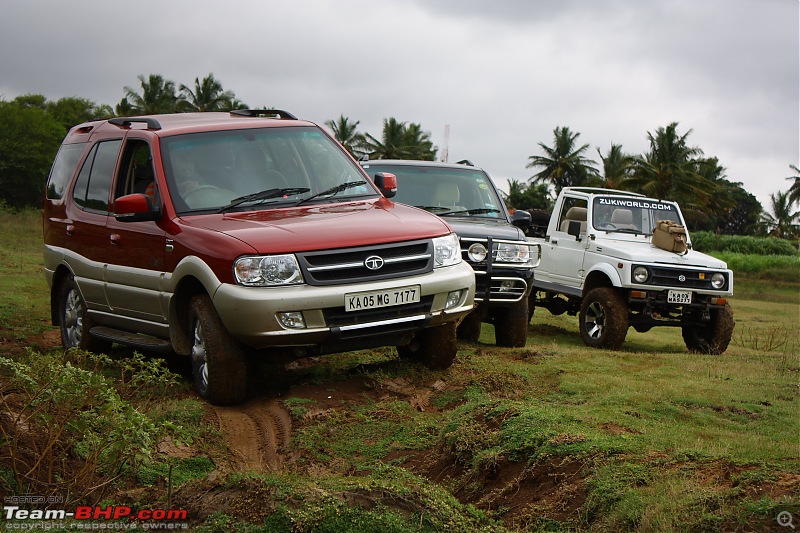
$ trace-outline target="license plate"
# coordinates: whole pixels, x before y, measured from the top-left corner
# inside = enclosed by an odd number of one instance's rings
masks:
[[[679,304],[690,304],[692,301],[692,292],[690,291],[669,290],[667,299],[668,303]]]
[[[416,285],[377,291],[371,291],[345,294],[345,310],[349,312],[354,311],[407,304],[410,303],[420,302],[420,286]]]

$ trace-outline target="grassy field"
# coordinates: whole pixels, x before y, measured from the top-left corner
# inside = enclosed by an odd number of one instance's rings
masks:
[[[645,334],[631,329],[621,351],[590,350],[581,343],[575,316],[552,316],[540,309],[532,320],[525,349],[494,348],[492,327],[485,324],[480,343],[461,345],[455,365],[446,371],[434,372],[396,360],[393,348],[320,357],[286,371],[261,377],[265,387],[280,390],[280,400],[292,415],[292,435],[283,470],[266,474],[215,469],[229,453],[201,403],[193,397],[186,373],[166,378],[144,363],[121,363],[122,379],[96,366],[119,389],[121,398],[145,413],[154,426],[136,426],[142,436],[160,432],[192,450],[190,459],[155,453],[119,479],[105,502],[129,502],[133,492],[141,504],[164,507],[168,495],[163,482],[170,466],[177,474],[175,501],[192,511],[196,531],[784,531],[775,522],[779,512],[791,512],[797,525],[800,512],[800,289],[791,279],[767,283],[750,271],[731,301],[737,323],[732,344],[720,357],[688,354],[677,328],[656,328]],[[0,213],[0,316],[1,356],[30,361],[22,349],[49,332],[47,287],[41,272],[40,223],[36,212],[13,216]],[[162,393],[131,391],[131,375],[145,375]],[[16,489],[0,465],[0,492]]]

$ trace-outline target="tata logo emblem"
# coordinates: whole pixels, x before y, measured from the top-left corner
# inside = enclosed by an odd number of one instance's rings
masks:
[[[367,257],[364,261],[364,266],[368,269],[373,271],[378,270],[384,266],[384,260],[379,256],[374,255]]]
[[[685,275],[679,275],[678,280],[681,282],[685,282],[686,280],[686,279]]]

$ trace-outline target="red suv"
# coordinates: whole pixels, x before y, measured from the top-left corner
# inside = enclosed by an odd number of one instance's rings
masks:
[[[294,358],[383,346],[396,346],[399,354],[437,368],[449,367],[456,354],[455,327],[472,310],[475,290],[474,272],[461,258],[458,238],[439,217],[389,201],[397,187],[393,174],[380,174],[373,184],[356,162],[321,128],[282,111],[199,113],[110,119],[81,124],[71,129],[59,150],[48,181],[43,209],[45,271],[51,291],[51,321],[60,327],[63,346],[104,352],[114,342],[149,350],[171,351],[191,357],[196,390],[214,404],[234,404],[246,399],[247,360],[250,355],[282,362]]]

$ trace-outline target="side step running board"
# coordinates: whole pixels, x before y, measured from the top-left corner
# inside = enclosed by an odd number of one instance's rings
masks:
[[[97,326],[90,329],[90,334],[94,337],[138,348],[145,350],[166,353],[171,351],[172,347],[169,341],[146,335],[131,333],[103,326]]]

